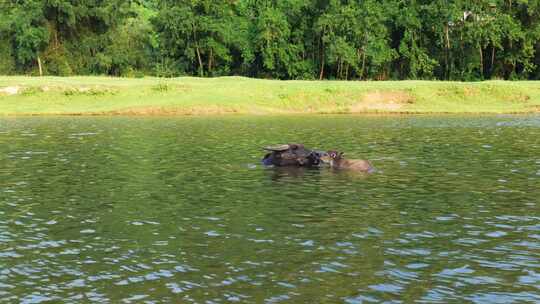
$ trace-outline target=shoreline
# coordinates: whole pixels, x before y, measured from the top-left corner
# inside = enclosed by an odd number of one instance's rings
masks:
[[[171,78],[156,78],[150,77],[137,79],[94,76],[52,77],[0,76],[0,117],[41,116],[210,116],[251,115],[256,116],[279,115],[415,115],[423,114],[440,115],[470,114],[474,115],[507,114],[523,115],[540,113],[540,82],[530,81],[495,81],[473,82],[417,81],[289,81],[254,79],[238,77],[202,78],[191,77]]]
[[[252,116],[250,117],[295,116],[317,117],[332,116],[352,116],[367,117],[371,116],[375,117],[380,116],[432,116],[485,116],[508,115],[524,116],[527,115],[540,115],[540,111],[530,111],[528,112],[366,112],[344,113],[306,113],[298,112],[254,114],[252,113],[225,113],[219,114],[215,113],[195,114],[179,114],[161,113],[143,114],[121,113],[90,113],[86,112],[78,113],[30,113],[0,114],[0,118],[12,118],[35,117],[245,117]]]

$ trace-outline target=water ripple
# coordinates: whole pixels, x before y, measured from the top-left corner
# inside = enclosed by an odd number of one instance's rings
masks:
[[[112,303],[383,303],[414,302],[423,303],[540,303],[540,218],[538,214],[540,147],[540,120],[537,116],[435,117],[340,117],[116,118],[56,118],[0,119],[0,242],[0,303],[83,302]],[[310,147],[343,149],[350,157],[372,159],[379,172],[366,177],[328,169],[304,170],[265,169],[258,165],[265,144],[300,140]]]

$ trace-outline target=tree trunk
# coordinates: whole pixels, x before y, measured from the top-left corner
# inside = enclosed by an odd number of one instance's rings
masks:
[[[204,77],[204,71],[203,64],[200,52],[198,45],[196,47],[196,51],[198,59],[199,65],[199,75],[200,77]]]
[[[491,63],[490,72],[493,76],[494,70],[495,54],[495,48],[496,47],[492,46]]]
[[[463,68],[465,55],[464,52],[463,34],[461,31],[460,36],[460,53],[459,68]]]
[[[39,71],[39,75],[42,76],[43,76],[42,62],[39,56],[38,55],[37,59]]]
[[[212,76],[212,72],[213,56],[213,50],[214,49],[210,48],[210,52],[208,62],[208,75],[211,76]]]
[[[479,46],[480,63],[480,75],[483,80],[484,77],[484,72],[483,55],[482,48],[483,47]]]
[[[445,25],[444,29],[445,33],[445,38],[446,42],[445,45],[446,49],[445,56],[446,76],[447,79],[451,78],[450,77],[450,59],[449,61],[450,53],[450,46],[449,29],[448,22],[446,22]]]
[[[54,33],[55,49],[58,49],[59,48],[59,44],[58,33],[56,29],[55,28]]]
[[[341,60],[342,59],[338,58],[337,67],[336,78],[339,79],[341,78]]]
[[[325,56],[325,49],[324,42],[325,41],[321,41],[321,62],[320,71],[319,80],[323,80],[324,74]],[[323,30],[323,34],[324,36],[324,32]],[[322,36],[321,39],[322,40]]]
[[[198,41],[198,39],[196,31],[196,27],[194,23],[192,25],[192,30],[194,43],[196,48],[196,52],[198,60],[199,66],[199,75],[200,77],[204,77],[204,69],[202,60],[199,46]]]
[[[365,65],[366,59],[366,55],[365,51],[363,51],[362,56],[362,63],[361,72],[360,76],[362,80],[364,79]]]
[[[324,51],[323,49],[321,64],[320,71],[319,80],[323,80],[324,74]]]

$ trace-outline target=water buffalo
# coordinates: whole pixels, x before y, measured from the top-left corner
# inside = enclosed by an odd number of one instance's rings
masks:
[[[331,168],[340,169],[346,169],[361,172],[371,173],[375,171],[375,169],[370,162],[366,160],[356,159],[345,159],[343,156],[344,152],[333,151],[329,151],[320,159],[323,161],[329,163]]]
[[[263,159],[262,163],[267,166],[273,165],[274,166],[297,166],[302,167],[317,166],[321,164],[321,157],[326,154],[326,152],[306,149],[303,144],[284,144],[286,145],[271,146],[263,148],[268,152]]]

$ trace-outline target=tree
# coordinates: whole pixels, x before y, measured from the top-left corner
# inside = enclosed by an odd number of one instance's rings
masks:
[[[232,61],[231,53],[235,48],[245,46],[244,39],[236,30],[235,24],[241,35],[247,32],[245,22],[239,19],[235,10],[235,5],[229,1],[193,0],[189,1],[166,1],[159,1],[159,12],[153,20],[165,56],[172,58],[178,62],[178,68],[186,72],[196,71],[199,76],[211,76],[227,74]],[[246,48],[241,48],[239,52],[244,52]]]
[[[2,0],[0,4],[0,73],[40,73],[58,75],[83,74],[131,75],[152,74],[161,76],[190,75],[204,76],[237,75],[283,79],[425,79],[478,80],[495,78],[514,79],[540,79],[540,0],[247,0]]]
[[[86,39],[90,37],[102,36],[115,27],[129,14],[130,4],[128,0],[101,0],[85,1],[63,0],[48,1],[38,0],[9,0],[2,3],[2,7],[4,24],[0,30],[9,42],[17,64],[21,70],[28,70],[38,65],[40,70],[48,70],[54,74],[62,74],[62,71],[71,70],[70,64],[79,60],[85,62],[81,65],[88,66],[92,58],[105,47],[98,39]],[[83,48],[79,43],[82,39],[85,43]],[[82,50],[91,50],[84,54]],[[94,46],[88,43],[94,41]]]

